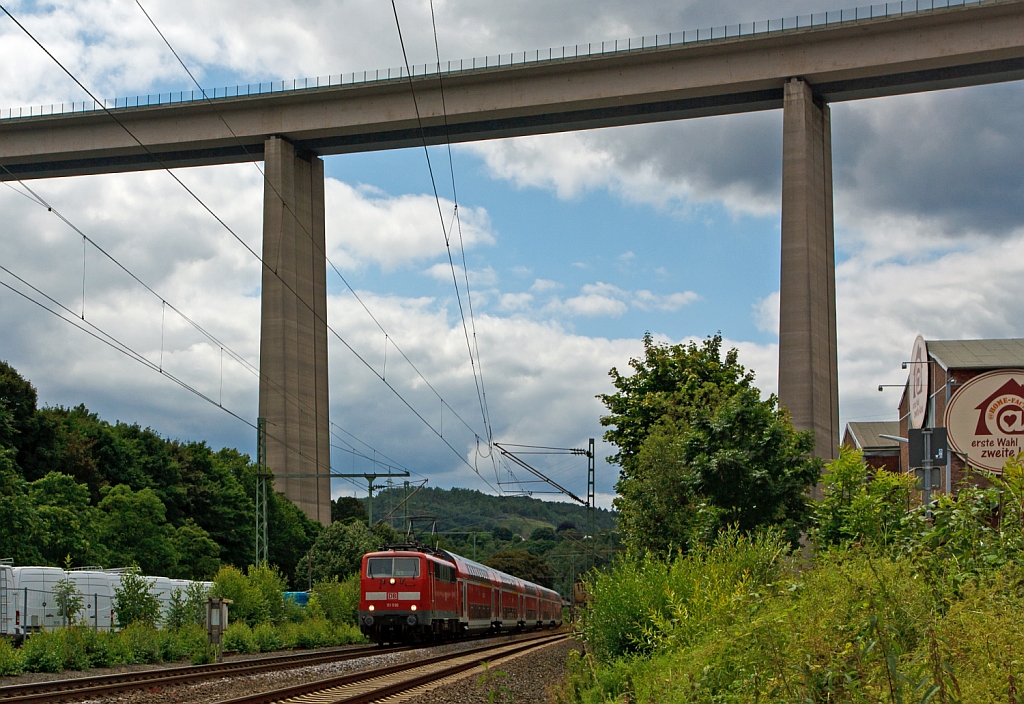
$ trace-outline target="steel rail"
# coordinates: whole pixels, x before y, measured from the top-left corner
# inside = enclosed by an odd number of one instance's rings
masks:
[[[276,702],[304,702],[306,695],[317,694],[316,701],[334,704],[366,704],[478,667],[482,659],[474,656],[496,651],[498,656],[505,657],[552,644],[569,637],[564,631],[554,634],[545,634],[515,641],[492,644],[455,653],[450,653],[416,661],[349,674],[220,701],[215,704],[272,704]],[[325,696],[328,690],[366,683],[377,679],[385,679],[379,685],[367,690],[349,692],[339,691],[336,699]],[[455,660],[453,665],[396,681],[389,680],[388,676],[431,666]]]
[[[170,686],[228,676],[239,676],[283,669],[290,669],[312,665],[351,660],[383,653],[399,652],[413,649],[419,646],[404,646],[382,649],[376,646],[358,647],[239,660],[205,665],[160,668],[151,670],[14,685],[0,687],[0,704],[12,704],[53,702],[101,696],[135,689],[159,686]]]

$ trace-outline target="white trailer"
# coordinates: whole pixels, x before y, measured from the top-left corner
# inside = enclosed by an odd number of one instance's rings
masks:
[[[66,577],[63,569],[51,567],[25,566],[12,568],[15,596],[16,615],[15,636],[20,637],[29,633],[55,629],[63,626],[63,618],[60,612],[60,607],[53,593],[58,583]]]
[[[75,569],[67,572],[67,578],[74,583],[83,601],[82,610],[78,620],[84,625],[99,630],[110,630],[116,623],[114,616],[114,592],[115,582],[112,575],[99,569]]]
[[[0,562],[0,637],[14,637],[14,621],[15,615],[13,577],[13,570],[10,564],[6,561]]]

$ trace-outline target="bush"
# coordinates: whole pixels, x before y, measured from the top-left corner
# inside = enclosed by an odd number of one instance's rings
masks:
[[[56,632],[41,632],[28,637],[22,646],[21,651],[25,670],[29,672],[41,672],[54,673],[63,671],[65,660],[62,645],[59,641]]]
[[[205,620],[205,601],[209,595],[209,589],[201,583],[193,582],[184,589],[174,589],[171,594],[166,627],[175,629],[190,625],[203,624]]]
[[[754,537],[742,537],[735,529],[728,529],[710,546],[697,546],[689,553],[667,562],[650,555],[624,559],[607,572],[591,572],[586,587],[593,600],[591,608],[583,614],[579,627],[595,657],[606,662],[626,654],[649,653],[659,648],[687,644],[728,622],[736,604],[762,588],[774,578],[788,549],[780,531],[773,529]]]
[[[259,624],[252,629],[252,633],[253,639],[257,648],[260,652],[268,652],[283,649],[283,641],[277,628],[269,624],[263,624]]]
[[[353,625],[357,623],[357,616],[360,593],[360,576],[357,572],[340,582],[334,579],[317,583],[314,587],[308,608],[313,613],[318,613],[335,625],[346,624]]]
[[[22,652],[11,645],[6,639],[0,638],[0,676],[14,676],[22,673],[24,669],[24,662]]]
[[[193,659],[205,652],[208,646],[206,628],[195,623],[175,629],[166,629],[159,632],[160,654],[161,660],[165,662],[174,662],[187,659]]]
[[[360,630],[354,626],[346,624],[336,625],[322,618],[310,618],[300,624],[288,623],[281,626],[278,630],[283,647],[292,648],[315,648],[328,647],[365,642]]]
[[[156,625],[160,614],[160,606],[158,598],[152,593],[152,583],[142,575],[135,565],[121,574],[120,584],[115,588],[114,602],[118,625],[123,628],[136,623],[140,623],[151,627]]]
[[[213,591],[218,596],[232,600],[229,612],[232,621],[240,621],[252,626],[263,622],[280,623],[283,619],[285,611],[283,593],[286,584],[279,572],[274,568],[264,565],[249,567],[249,575],[245,575],[235,567],[227,566],[220,569],[214,580],[215,585]]]
[[[258,651],[258,646],[253,636],[252,630],[245,622],[235,622],[230,624],[224,632],[223,636],[222,645],[224,650],[240,653],[252,653]]]

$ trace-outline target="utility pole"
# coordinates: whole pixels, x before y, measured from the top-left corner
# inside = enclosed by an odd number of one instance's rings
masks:
[[[266,418],[257,418],[257,465],[255,507],[256,511],[255,532],[255,549],[257,565],[268,562],[268,529],[267,506],[267,480],[269,476],[267,465],[266,430]]]
[[[595,495],[595,438],[590,438],[587,452],[588,464],[587,507],[587,530],[590,539],[591,565],[592,568],[594,560],[595,523],[596,516]]]
[[[398,477],[407,477],[411,475],[407,470],[402,472],[376,473],[332,473],[331,477],[352,478],[363,478],[367,480],[368,484],[368,502],[367,506],[368,520],[368,525],[372,530],[373,524],[373,503],[374,481],[379,478]]]

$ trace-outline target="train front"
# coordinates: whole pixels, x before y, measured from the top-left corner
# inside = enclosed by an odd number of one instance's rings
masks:
[[[429,590],[428,577],[424,555],[413,551],[390,550],[364,554],[362,563],[359,614],[360,629],[366,637],[379,643],[407,640],[430,627]]]

